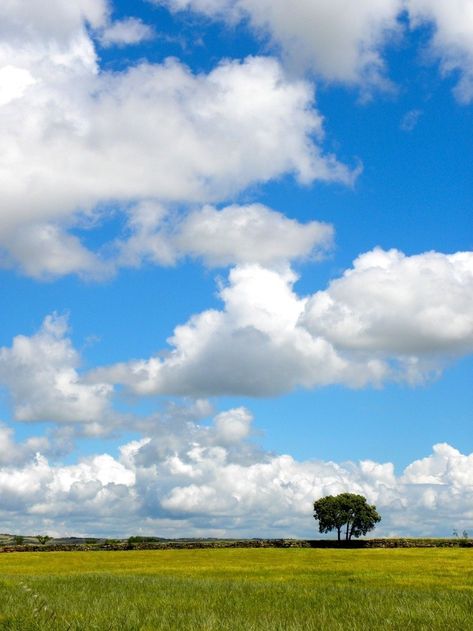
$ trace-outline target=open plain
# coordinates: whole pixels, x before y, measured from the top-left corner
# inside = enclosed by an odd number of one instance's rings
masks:
[[[465,548],[430,548],[426,549],[375,549],[353,550],[321,549],[225,549],[89,552],[12,553],[0,555],[0,628],[21,631],[44,630],[59,631],[118,630],[122,631],[181,630],[249,631],[254,630],[341,630],[418,629],[459,630],[473,629],[473,550]]]

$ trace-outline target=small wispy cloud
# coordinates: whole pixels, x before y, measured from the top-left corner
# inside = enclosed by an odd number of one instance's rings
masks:
[[[422,115],[423,115],[423,111],[419,109],[414,109],[407,112],[402,119],[400,124],[400,128],[402,131],[409,132],[413,131],[417,125]]]

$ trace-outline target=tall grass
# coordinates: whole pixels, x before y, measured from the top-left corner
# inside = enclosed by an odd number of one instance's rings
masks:
[[[66,631],[93,630],[148,631],[157,629],[235,631],[331,630],[425,629],[454,630],[473,629],[473,551],[467,550],[264,550],[211,550],[173,551],[12,554],[0,556],[0,628],[20,631],[39,630]]]

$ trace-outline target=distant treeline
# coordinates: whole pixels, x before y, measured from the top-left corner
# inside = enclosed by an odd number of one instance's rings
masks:
[[[473,547],[473,539],[448,538],[381,538],[346,541],[326,540],[268,539],[165,539],[156,537],[134,536],[125,539],[83,539],[79,538],[61,539],[51,539],[42,545],[33,537],[24,537],[24,541],[20,545],[12,536],[4,535],[4,540],[0,542],[0,552],[41,551],[83,551],[106,550],[140,550],[193,549],[244,548],[343,548],[351,549],[374,548],[417,548],[450,547]]]

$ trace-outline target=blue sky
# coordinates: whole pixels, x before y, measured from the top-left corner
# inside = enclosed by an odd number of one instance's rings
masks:
[[[472,127],[473,123],[473,2],[462,0],[452,8],[441,2],[420,0],[364,0],[355,6],[349,2],[238,0],[71,1],[54,3],[48,18],[35,0],[28,11],[12,5],[0,11],[0,122],[3,147],[0,170],[3,194],[0,229],[0,492],[4,496],[0,517],[6,528],[76,534],[115,534],[312,536],[311,501],[324,494],[357,491],[376,503],[383,517],[380,534],[442,535],[472,526],[473,442],[471,431],[473,323]]]

